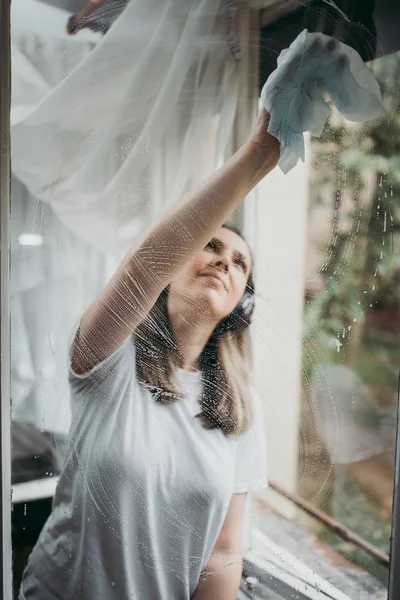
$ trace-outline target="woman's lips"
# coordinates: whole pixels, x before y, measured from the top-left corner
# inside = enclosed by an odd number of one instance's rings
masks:
[[[225,283],[224,283],[220,277],[214,274],[208,273],[210,274],[203,274],[199,276],[204,277],[211,278],[217,281],[226,289]]]

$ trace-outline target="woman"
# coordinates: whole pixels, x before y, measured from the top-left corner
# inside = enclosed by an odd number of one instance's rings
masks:
[[[230,160],[199,188],[167,211],[133,246],[104,290],[82,317],[71,346],[69,374],[73,413],[70,450],[57,490],[51,514],[30,557],[21,586],[20,600],[95,600],[211,600],[236,598],[241,576],[243,515],[247,491],[266,482],[262,466],[264,451],[258,410],[250,395],[248,331],[253,305],[252,257],[248,245],[236,231],[222,225],[256,184],[278,164],[280,144],[267,133],[269,116],[264,110],[253,135]]]

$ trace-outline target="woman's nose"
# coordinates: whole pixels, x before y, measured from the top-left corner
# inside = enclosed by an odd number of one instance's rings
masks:
[[[215,266],[227,272],[229,268],[229,264],[227,259],[225,258],[220,258],[215,262]]]

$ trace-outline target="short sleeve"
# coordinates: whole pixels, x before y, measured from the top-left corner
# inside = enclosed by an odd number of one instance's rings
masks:
[[[235,461],[235,476],[233,493],[245,493],[257,489],[265,489],[268,487],[267,470],[267,448],[265,430],[265,422],[264,413],[260,397],[253,387],[252,394],[252,401],[253,417],[250,429],[237,441]]]
[[[124,364],[126,365],[127,371],[126,375],[134,373],[135,369],[135,357],[134,344],[132,338],[128,337],[116,350],[105,359],[97,364],[90,370],[83,374],[78,374],[72,369],[71,360],[71,348],[76,335],[79,330],[80,320],[73,330],[69,340],[68,363],[68,379],[72,392],[76,395],[87,395],[88,399],[92,398],[95,391],[98,400],[109,395],[111,387],[115,389],[116,385],[121,378]]]

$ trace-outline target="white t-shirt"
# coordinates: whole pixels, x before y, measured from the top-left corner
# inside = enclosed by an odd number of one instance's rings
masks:
[[[150,392],[137,381],[135,366],[135,348],[131,337],[122,346],[88,374],[80,376],[69,370],[72,399],[72,423],[70,435],[70,449],[55,495],[52,512],[29,559],[21,587],[20,598],[30,600],[189,600],[197,587],[200,575],[216,542],[233,493],[243,493],[255,488],[264,488],[267,484],[264,431],[261,406],[255,393],[253,399],[254,420],[251,429],[241,437],[227,437],[219,430],[206,430],[194,416],[200,412],[201,374],[178,370],[180,385],[185,392],[185,398],[169,405],[161,405],[155,402]]]

